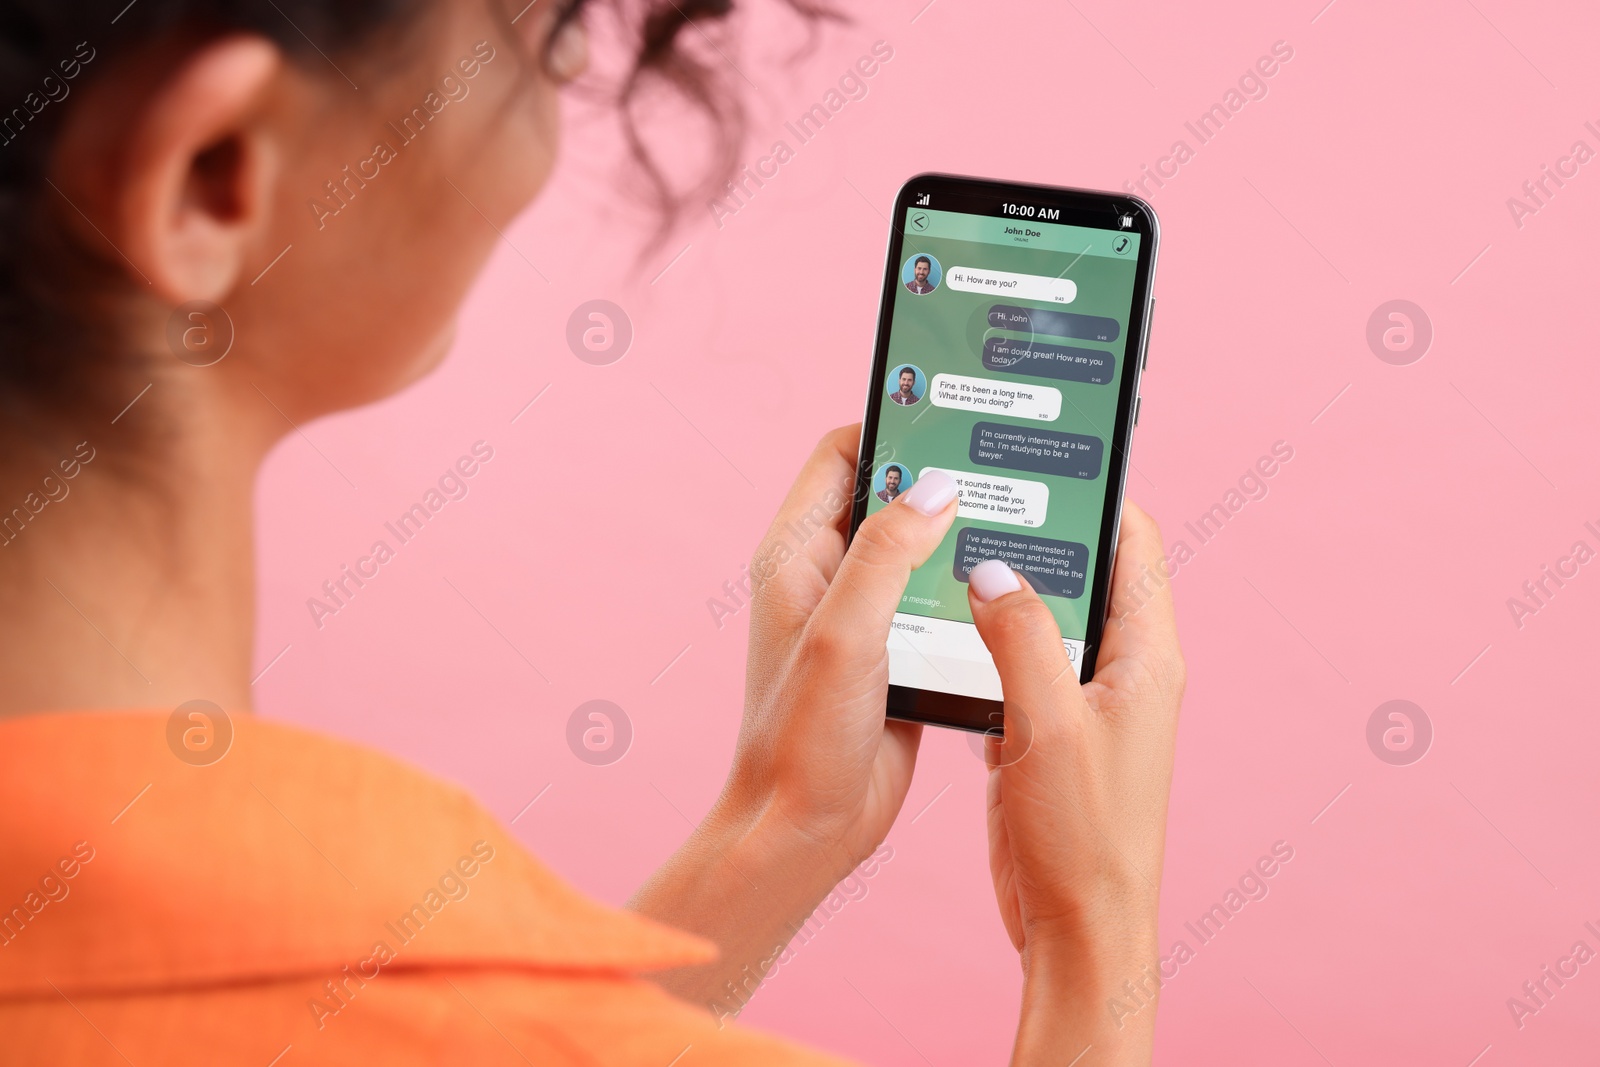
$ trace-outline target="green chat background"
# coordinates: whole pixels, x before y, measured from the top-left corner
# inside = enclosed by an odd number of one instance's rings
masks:
[[[1079,288],[1074,302],[1065,305],[954,291],[944,279],[933,293],[916,296],[901,283],[895,298],[886,379],[902,364],[913,363],[926,374],[928,395],[937,374],[948,373],[1059,389],[1062,395],[1061,413],[1055,422],[933,406],[930,394],[910,408],[889,402],[886,380],[877,383],[880,412],[878,443],[894,449],[887,461],[903,463],[914,477],[927,466],[1038,481],[1050,487],[1046,522],[1032,528],[960,518],[926,564],[913,573],[899,610],[911,615],[972,622],[965,584],[952,575],[958,532],[973,527],[1079,542],[1090,548],[1084,595],[1076,599],[1045,596],[1066,637],[1083,640],[1087,632],[1087,614],[1099,562],[1096,558],[1118,398],[1124,376],[1128,320],[1137,262],[1100,256],[907,235],[894,276],[899,279],[904,263],[922,253],[936,258],[946,274],[956,266],[1071,278]],[[988,328],[988,310],[997,304],[1106,316],[1122,327],[1115,343],[1038,337],[1042,341],[1112,352],[1117,361],[1112,381],[1102,386],[987,369],[981,358],[984,337],[1003,333]],[[968,456],[972,427],[981,421],[1095,435],[1104,445],[1100,475],[1092,480],[1059,477],[974,464]],[[875,494],[868,500],[868,515],[886,506]],[[914,596],[938,601],[937,607],[914,603]]]

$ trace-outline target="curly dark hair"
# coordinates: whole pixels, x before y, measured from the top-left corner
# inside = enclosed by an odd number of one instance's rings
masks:
[[[41,425],[48,415],[105,407],[103,368],[79,355],[116,342],[115,317],[129,284],[120,258],[75,240],[58,221],[69,208],[48,180],[49,161],[70,93],[109,65],[100,55],[125,53],[166,34],[190,33],[198,43],[227,33],[250,33],[270,40],[293,61],[315,64],[357,49],[397,45],[436,0],[0,0],[0,100],[18,104],[0,117],[0,419],[12,428]],[[729,16],[735,0],[602,0],[631,43],[631,62],[609,100],[619,111],[625,137],[665,228],[681,206],[720,182],[734,164],[743,136],[743,111],[718,64],[681,46],[684,32]],[[685,100],[709,118],[715,131],[702,180],[687,190],[676,190],[649,150],[636,106],[658,90]],[[526,10],[522,0],[487,0],[508,27]],[[809,21],[832,14],[818,0],[786,0],[787,5]],[[561,0],[553,30],[580,16],[590,0]],[[546,63],[548,56],[525,56],[526,62]]]

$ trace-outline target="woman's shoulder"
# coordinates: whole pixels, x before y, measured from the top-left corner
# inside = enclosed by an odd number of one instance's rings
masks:
[[[0,723],[0,748],[15,771],[0,779],[0,839],[9,842],[0,871],[0,996],[50,991],[44,976],[81,988],[127,988],[301,974],[364,957],[381,941],[418,963],[468,960],[574,972],[634,972],[705,961],[714,950],[701,940],[585,898],[526,851],[493,816],[464,791],[372,749],[241,714],[174,728],[169,711],[34,715]],[[183,729],[213,730],[212,746],[199,757]]]
[[[0,943],[0,1024],[13,1054],[64,1063],[137,1062],[385,1063],[566,1064],[819,1064],[832,1061],[737,1027],[720,1027],[710,1014],[673,999],[638,974],[710,960],[715,950],[697,938],[584,898],[537,861],[465,792],[379,752],[247,715],[176,718],[168,711],[32,716],[0,722],[0,749],[15,772],[0,779]]]

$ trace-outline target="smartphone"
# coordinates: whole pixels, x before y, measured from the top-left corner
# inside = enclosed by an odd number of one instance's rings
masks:
[[[1027,579],[1054,613],[1080,681],[1090,680],[1106,618],[1114,556],[1153,303],[1152,286],[1160,230],[1150,205],[1125,195],[925,173],[905,183],[894,206],[850,530],[935,469],[958,482],[958,518],[930,560],[913,573],[891,625],[889,717],[996,734],[1001,733],[1001,680],[970,614],[966,582],[973,567],[987,559],[1003,559]]]

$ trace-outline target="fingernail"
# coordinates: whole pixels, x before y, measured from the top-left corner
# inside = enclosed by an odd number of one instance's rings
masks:
[[[927,516],[939,515],[957,495],[957,486],[953,479],[942,471],[935,470],[927,473],[908,490],[899,496],[900,501]]]
[[[1014,571],[1002,560],[989,560],[979,564],[970,572],[969,579],[970,588],[979,602],[986,603],[1010,593],[1018,591],[1021,587],[1020,582]]]

